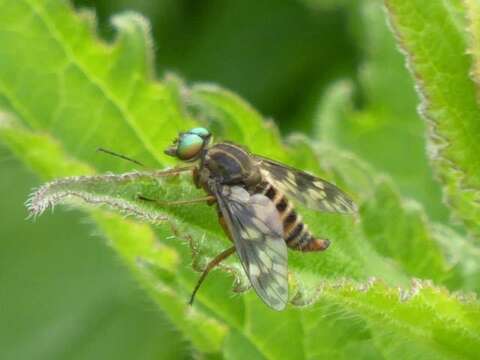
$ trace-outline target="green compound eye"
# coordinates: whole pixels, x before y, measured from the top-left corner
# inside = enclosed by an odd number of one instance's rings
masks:
[[[194,134],[200,136],[201,138],[205,138],[211,135],[210,134],[210,133],[206,128],[200,127],[196,128],[194,128],[188,131],[189,134]]]
[[[199,135],[189,132],[181,136],[177,148],[177,155],[179,159],[184,160],[188,160],[194,158],[202,149],[204,144],[204,140]]]

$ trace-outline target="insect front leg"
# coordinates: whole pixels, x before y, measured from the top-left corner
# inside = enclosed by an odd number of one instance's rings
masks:
[[[167,176],[174,176],[178,174],[183,172],[192,171],[192,175],[195,171],[196,167],[195,165],[190,165],[188,166],[180,167],[176,167],[166,170],[156,171],[154,172],[154,176],[162,177]]]
[[[193,182],[196,188],[199,189],[201,188],[200,180],[200,176],[199,171],[197,167],[195,167],[192,172],[192,176]]]
[[[167,201],[157,199],[153,199],[145,196],[141,194],[137,194],[137,199],[154,203],[165,206],[176,205],[185,205],[198,203],[205,202],[209,205],[216,203],[216,198],[211,195],[199,198],[187,200]],[[178,167],[163,171],[159,171],[155,173],[155,176],[161,177],[166,176],[174,176],[182,172],[191,171],[192,173],[193,181],[196,187],[200,187],[199,180],[199,174],[197,166],[193,165],[189,165],[191,166]]]
[[[211,196],[211,195],[199,198],[187,200],[168,201],[164,201],[156,199],[152,199],[144,196],[138,193],[137,198],[138,199],[144,201],[152,202],[162,206],[181,205],[185,205],[205,202],[209,205],[211,205],[216,202],[215,196]]]

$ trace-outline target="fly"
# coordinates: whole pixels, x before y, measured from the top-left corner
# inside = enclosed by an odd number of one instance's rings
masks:
[[[252,154],[240,146],[229,142],[211,144],[212,136],[206,128],[194,128],[179,135],[164,153],[192,165],[174,169],[171,174],[191,170],[195,186],[204,190],[208,196],[197,199],[173,202],[169,204],[184,204],[202,202],[216,205],[219,221],[233,245],[214,258],[207,266],[200,277],[190,299],[191,303],[209,271],[236,252],[251,284],[258,295],[267,305],[276,310],[283,310],[288,302],[288,272],[287,249],[308,252],[326,250],[330,244],[329,240],[316,237],[311,233],[301,216],[295,209],[290,199],[298,201],[315,210],[343,213],[352,213],[356,211],[356,206],[349,197],[333,184],[302,171],[263,157]],[[141,200],[157,202],[157,200],[139,196]],[[158,201],[162,206],[167,203]]]

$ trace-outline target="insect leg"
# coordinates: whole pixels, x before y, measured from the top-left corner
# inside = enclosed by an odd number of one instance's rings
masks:
[[[195,296],[201,285],[210,271],[224,260],[234,253],[236,250],[234,246],[228,248],[218,255],[212,260],[210,262],[204,270],[201,275],[192,293],[189,303],[191,305],[193,304]]]
[[[234,241],[232,235],[225,222],[225,220],[221,212],[219,212],[218,215],[218,219],[221,226],[225,233],[232,242]]]
[[[215,197],[210,195],[205,197],[187,200],[169,201],[165,201],[154,199],[148,198],[142,195],[138,194],[137,197],[140,200],[157,203],[157,204],[162,205],[184,205],[197,203],[202,202],[207,202],[207,204],[213,204],[215,201]]]
[[[194,165],[190,165],[188,166],[180,167],[176,167],[166,170],[158,171],[154,172],[153,176],[160,176],[158,177],[166,176],[170,176],[178,174],[182,172],[191,171],[192,171],[197,167]]]

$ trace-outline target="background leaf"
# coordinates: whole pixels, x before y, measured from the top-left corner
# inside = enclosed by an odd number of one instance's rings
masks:
[[[478,191],[479,187],[478,166],[479,157],[475,136],[480,132],[479,114],[475,86],[470,76],[472,62],[466,53],[467,43],[463,17],[464,10],[458,2],[430,3],[426,6],[423,2],[411,1],[402,2],[388,0],[387,4],[392,25],[396,31],[399,42],[407,54],[409,65],[417,81],[422,97],[422,111],[428,125],[429,135],[429,155],[440,180],[449,204],[456,216],[460,218],[472,233],[478,235]]]

